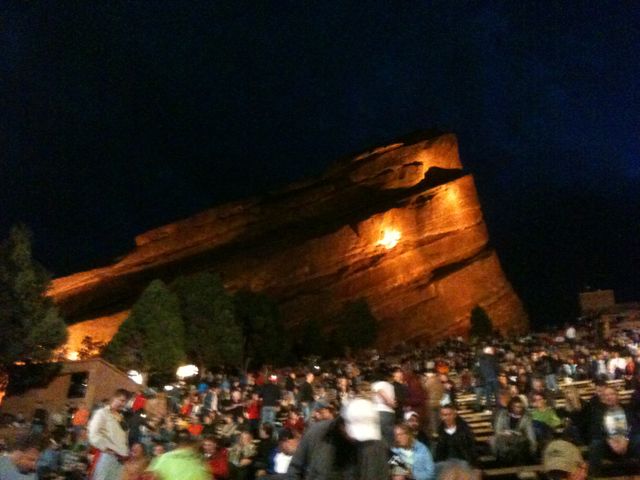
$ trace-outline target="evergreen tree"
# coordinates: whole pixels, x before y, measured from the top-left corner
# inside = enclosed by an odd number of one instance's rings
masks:
[[[265,295],[248,291],[239,291],[234,297],[237,318],[243,330],[245,364],[249,363],[255,366],[266,364],[282,364],[291,358],[291,345],[289,337],[281,321],[278,308],[274,301]]]
[[[45,294],[50,282],[50,275],[32,258],[31,235],[26,226],[18,225],[11,229],[9,237],[0,244],[0,391],[5,387],[8,380],[7,367],[18,361],[40,361],[50,359],[53,351],[67,339],[66,325],[52,302]]]
[[[360,299],[353,302],[347,303],[338,317],[335,322],[334,338],[335,346],[340,351],[349,348],[357,350],[370,347],[375,343],[378,333],[378,323],[371,312],[366,300]]]
[[[104,351],[104,357],[116,365],[126,370],[133,369],[151,374],[158,373],[172,373],[185,358],[184,343],[184,326],[182,321],[178,299],[161,280],[154,280],[144,291],[133,306],[130,314],[120,327],[118,331]]]
[[[180,277],[171,285],[172,289],[178,296],[186,333],[185,346],[188,356],[202,366],[211,367],[224,364],[231,365],[240,365],[242,361],[243,337],[242,329],[236,320],[234,300],[232,296],[226,292],[219,276],[211,273],[200,273],[195,275]]]
[[[311,318],[304,322],[298,336],[300,340],[297,344],[296,352],[298,356],[302,357],[311,356],[319,356],[323,357],[331,354],[331,347],[334,343],[333,338],[328,338],[326,332],[324,332],[320,321],[316,318]]]
[[[480,306],[476,306],[471,310],[470,325],[470,330],[469,335],[473,338],[483,338],[491,336],[493,333],[493,327],[492,320],[484,309]]]

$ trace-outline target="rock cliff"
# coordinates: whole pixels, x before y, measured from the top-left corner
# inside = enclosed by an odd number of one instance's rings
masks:
[[[488,246],[488,236],[472,177],[462,171],[455,135],[424,133],[337,162],[321,177],[257,198],[226,204],[140,235],[135,240],[135,249],[112,265],[56,279],[49,293],[66,316],[74,320],[85,320],[107,315],[121,315],[154,277],[169,280],[180,274],[206,270],[218,271],[230,290],[245,288],[266,293],[278,300],[285,320],[292,326],[315,314],[329,318],[347,301],[365,298],[382,327],[381,347],[412,339],[434,339],[450,334],[467,333],[470,311],[476,304],[484,307],[500,330],[524,331],[528,323],[521,304],[504,275],[495,252]]]

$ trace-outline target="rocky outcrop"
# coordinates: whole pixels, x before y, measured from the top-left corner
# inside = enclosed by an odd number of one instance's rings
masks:
[[[472,177],[463,173],[454,134],[422,134],[337,162],[324,176],[265,196],[224,205],[137,236],[135,249],[115,264],[55,280],[49,293],[67,316],[79,321],[125,311],[153,278],[171,279],[180,274],[206,270],[219,272],[228,288],[261,291],[277,299],[285,320],[293,325],[318,314],[329,320],[348,301],[365,297],[382,328],[382,346],[410,339],[435,338],[467,331],[470,311],[476,304],[484,307],[500,330],[524,330],[528,322],[519,300],[503,274],[496,253],[488,246],[488,237]]]

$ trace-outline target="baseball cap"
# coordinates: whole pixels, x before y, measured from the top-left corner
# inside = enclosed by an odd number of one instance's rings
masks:
[[[359,441],[380,440],[381,436],[380,429],[379,415],[371,401],[364,399],[354,399],[347,404],[343,409],[341,415],[344,420],[346,433],[354,440]]]
[[[415,416],[419,417],[418,413],[414,411],[408,411],[404,413],[404,421],[408,421],[410,419],[414,416]]]
[[[578,448],[571,443],[563,440],[553,440],[547,446],[543,454],[543,467],[546,472],[553,471],[559,471],[572,473],[585,462]]]

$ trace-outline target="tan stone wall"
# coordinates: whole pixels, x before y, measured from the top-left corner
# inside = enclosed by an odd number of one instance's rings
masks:
[[[615,306],[615,298],[613,290],[599,290],[591,292],[581,292],[579,297],[582,314],[596,313],[610,307]]]
[[[65,362],[61,372],[46,388],[30,390],[22,395],[5,397],[0,408],[0,412],[15,414],[22,412],[30,420],[38,402],[41,401],[43,405],[49,412],[63,410],[67,404],[75,406],[84,400],[91,409],[94,403],[111,396],[116,389],[123,388],[134,391],[139,387],[128,378],[125,374],[101,359],[93,359],[85,361]],[[74,372],[89,372],[87,393],[84,398],[72,399],[67,397],[71,376]]]

